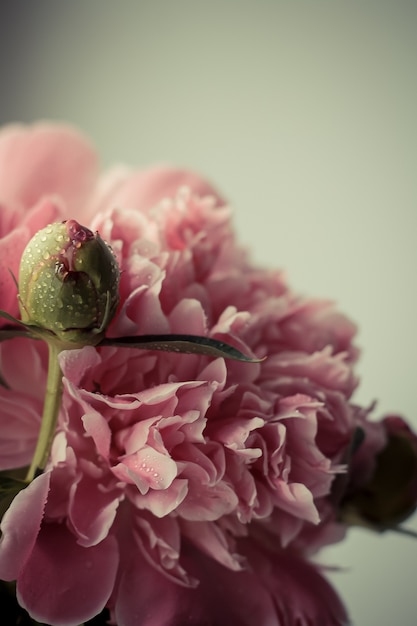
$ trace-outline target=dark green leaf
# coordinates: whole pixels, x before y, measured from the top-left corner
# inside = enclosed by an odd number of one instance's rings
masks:
[[[26,324],[5,311],[0,309],[0,317],[2,317],[5,319],[6,319],[14,324],[23,325],[21,326],[26,326]]]
[[[350,446],[350,455],[348,456],[351,456],[357,452],[361,446],[365,439],[365,433],[364,429],[360,427],[356,427],[356,428],[352,436],[352,438]]]
[[[21,337],[32,338],[32,336],[28,329],[21,328],[16,328],[4,327],[0,329],[0,342],[17,337]]]
[[[33,324],[28,324],[14,317],[5,311],[0,309],[0,317],[8,320],[13,324],[8,324],[0,328],[0,342],[9,339],[16,337],[22,337],[38,339],[42,338],[42,334],[45,334],[46,331]]]
[[[27,487],[27,483],[22,479],[16,476],[20,474],[20,469],[16,470],[11,470],[7,472],[0,472],[0,519],[1,519],[14,498],[21,490]],[[15,476],[9,475],[13,473],[17,475]]]
[[[24,337],[31,338],[32,336],[31,332],[33,327],[29,325],[14,317],[5,311],[0,309],[0,317],[5,319],[12,323],[4,326],[0,329],[0,342],[17,337]]]
[[[251,363],[256,363],[264,360],[248,357],[237,349],[224,342],[214,339],[195,335],[179,334],[156,334],[154,335],[135,336],[115,338],[106,338],[98,345],[103,346],[112,346],[141,349],[206,355],[216,357],[221,357]]]
[[[26,487],[27,487],[27,483],[21,479],[6,475],[2,471],[0,474],[0,497],[10,494],[17,494],[21,490]]]

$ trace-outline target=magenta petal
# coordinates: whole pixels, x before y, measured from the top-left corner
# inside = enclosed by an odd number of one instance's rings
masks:
[[[17,581],[17,596],[19,604],[26,609],[36,621],[57,626],[75,626],[97,615],[105,606],[112,592],[118,565],[118,552],[116,539],[111,536],[96,546],[84,548],[77,544],[75,538],[63,524],[44,524],[32,553]]]
[[[283,552],[275,559],[273,555],[267,557],[263,556],[264,562],[262,566],[264,583],[274,596],[277,610],[280,619],[279,623],[291,626],[309,626],[315,624],[322,626],[343,626],[349,623],[346,611],[335,591],[314,565],[290,553]]]
[[[227,534],[222,530],[220,526],[210,522],[190,523],[182,519],[181,524],[182,533],[189,538],[196,547],[229,569],[236,571],[242,570],[244,559],[233,552],[227,540]]]
[[[137,554],[122,576],[116,603],[115,615],[118,626],[186,626],[198,626],[203,624],[209,626],[281,626],[276,617],[273,600],[257,578],[248,572],[233,572],[191,548],[184,551],[190,561],[190,569],[200,581],[198,588],[188,588],[170,581],[159,573],[145,561],[139,563]]]
[[[231,571],[190,546],[184,546],[182,552],[187,570],[201,582],[196,588],[189,588],[176,584],[161,575],[136,553],[124,571],[117,594],[115,609],[115,616],[118,626],[196,626],[204,624],[208,626],[313,626],[342,626],[348,623],[346,612],[335,592],[314,566],[290,553],[265,553],[249,543],[249,569],[245,571]]]
[[[19,492],[6,512],[4,516],[0,527],[2,535],[0,542],[0,578],[4,580],[13,580],[17,578],[19,573],[33,550],[40,528],[50,483],[50,473],[45,473],[37,478],[26,488]]]

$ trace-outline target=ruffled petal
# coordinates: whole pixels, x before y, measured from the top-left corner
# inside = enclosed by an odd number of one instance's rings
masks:
[[[97,197],[97,210],[103,210],[120,206],[139,209],[141,211],[146,212],[165,198],[174,198],[181,187],[188,187],[194,193],[200,196],[212,196],[220,206],[225,203],[215,188],[206,180],[198,174],[189,170],[162,165],[148,168],[134,174],[127,174],[115,176],[110,172],[108,175],[110,184],[103,185],[102,193]]]

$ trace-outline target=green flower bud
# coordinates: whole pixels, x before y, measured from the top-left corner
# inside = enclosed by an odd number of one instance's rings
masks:
[[[27,245],[22,256],[19,273],[19,302],[22,321],[54,333],[59,340],[79,345],[96,344],[103,338],[104,333],[115,313],[119,300],[119,287],[120,271],[114,255],[110,247],[99,235],[84,227],[74,220],[69,220],[64,222],[51,224],[38,232]]]

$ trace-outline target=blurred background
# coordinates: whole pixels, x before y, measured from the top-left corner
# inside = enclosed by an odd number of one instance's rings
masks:
[[[417,238],[417,2],[413,0],[210,0],[143,1],[75,0],[0,1],[0,123],[41,119],[62,120],[78,126],[96,145],[105,167],[117,161],[140,167],[163,161],[196,169],[213,181],[234,206],[236,229],[259,264],[286,268],[291,285],[300,292],[332,299],[359,325],[358,343],[364,352],[358,369],[363,381],[355,398],[364,405],[377,398],[379,414],[397,410],[417,425],[415,390],[417,371],[416,293]],[[348,605],[355,626],[394,624],[409,626],[416,624],[417,543],[406,537],[373,535],[352,529],[346,542],[323,553],[323,561],[344,568],[330,577]],[[417,530],[417,519],[408,526]]]

